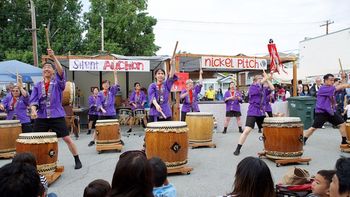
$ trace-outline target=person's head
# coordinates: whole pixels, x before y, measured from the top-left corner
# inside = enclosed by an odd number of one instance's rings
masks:
[[[102,86],[103,90],[108,90],[110,86],[110,81],[109,80],[106,80],[102,81]]]
[[[235,88],[235,83],[234,82],[230,82],[229,87],[230,90],[234,90]]]
[[[302,80],[298,80],[298,84],[302,84]]]
[[[165,77],[165,73],[164,69],[160,68],[159,68],[155,70],[155,73],[154,71],[156,81],[161,83],[162,82],[164,81]]]
[[[324,74],[323,81],[324,79],[324,84],[328,86],[330,86],[334,85],[334,75],[330,74],[326,74],[325,76]]]
[[[213,86],[211,86],[210,85],[209,90],[213,90]]]
[[[153,196],[153,181],[152,168],[148,161],[144,152],[140,151],[127,151],[120,155],[120,157],[115,169],[113,176],[112,183],[112,188],[109,196],[120,196],[127,197],[140,196],[149,197]]]
[[[305,92],[309,92],[309,86],[307,85],[303,85],[303,91]]]
[[[318,171],[313,182],[312,183],[311,187],[312,189],[312,193],[316,195],[321,197],[325,196],[329,196],[329,190],[330,184],[335,173],[335,170],[321,170],[319,171]]]
[[[339,79],[341,78],[334,78],[334,85],[336,86],[342,83],[343,82]]]
[[[263,79],[262,75],[255,75],[253,79],[253,82],[256,83],[261,83],[262,78]]]
[[[43,65],[42,70],[44,79],[45,78],[51,78],[53,75],[55,71],[54,68],[55,67],[53,63],[49,62],[45,62]]]
[[[234,189],[232,194],[244,197],[257,197],[255,196],[264,197],[270,197],[275,195],[274,189],[274,185],[271,174],[270,170],[264,161],[258,158],[252,157],[245,157],[237,166],[234,184]]]
[[[186,89],[188,90],[193,88],[194,84],[192,80],[191,79],[187,79],[189,80],[186,80]]]
[[[13,97],[17,97],[21,96],[20,88],[16,85],[14,86],[13,87],[11,91],[11,93]]]
[[[339,158],[336,163],[336,172],[332,179],[332,181],[330,185],[330,197],[349,197],[350,195],[350,158]]]
[[[165,182],[167,178],[167,169],[166,165],[161,159],[157,157],[154,157],[150,159],[149,162],[152,167],[153,173],[153,179],[154,187],[161,187]]]
[[[141,89],[141,86],[139,82],[135,82],[134,85],[134,89],[138,91],[142,90]]]
[[[38,197],[42,193],[42,188],[39,175],[35,167],[29,164],[25,163],[20,163],[14,162],[16,163],[10,163],[0,168],[0,192],[1,196],[25,197]]]
[[[99,88],[98,87],[94,87],[92,92],[93,94],[93,95],[97,96],[99,91]]]
[[[14,86],[14,84],[12,82],[7,85],[6,86],[6,90],[7,92],[11,92]]]
[[[83,197],[106,197],[108,193],[111,189],[111,188],[110,184],[106,181],[101,179],[97,179],[88,184],[88,185],[84,190],[84,192]]]
[[[320,86],[322,82],[322,81],[320,77],[317,77],[315,81],[317,86]]]
[[[12,158],[12,163],[23,163],[21,164],[25,163],[29,164],[35,167],[36,168],[37,166],[36,159],[34,155],[30,152],[24,152],[22,153],[17,153],[13,159]]]

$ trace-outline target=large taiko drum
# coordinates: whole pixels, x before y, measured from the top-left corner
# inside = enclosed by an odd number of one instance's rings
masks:
[[[213,115],[212,113],[200,112],[190,112],[186,114],[186,122],[188,126],[189,130],[188,135],[189,143],[203,143],[212,142],[213,129],[214,123],[213,119]]]
[[[6,158],[11,157],[14,155],[16,148],[16,140],[21,132],[21,125],[19,120],[0,120],[0,158]]]
[[[63,92],[62,105],[62,106],[66,106],[70,105],[73,106],[75,98],[75,83],[73,82],[67,81],[65,85],[65,88]]]
[[[146,154],[148,158],[157,157],[161,158],[165,163],[168,169],[173,169],[180,168],[184,167],[187,162],[188,150],[188,128],[186,122],[174,121],[165,121],[163,122],[153,122],[147,124],[145,140],[146,146]]]
[[[109,120],[97,120],[96,125],[96,149],[97,151],[104,150],[120,150],[122,145],[121,144],[121,139],[118,119],[111,119]]]
[[[300,158],[303,153],[303,124],[299,117],[273,117],[269,118],[265,118],[263,126],[263,135],[264,145],[266,156],[272,159],[293,159]]]
[[[34,132],[32,133],[24,133],[20,134],[17,140],[16,151],[17,153],[26,152],[30,152],[34,154],[36,158],[38,172],[43,174],[47,174],[54,173],[57,167],[58,147],[58,141],[56,133],[52,132]]]

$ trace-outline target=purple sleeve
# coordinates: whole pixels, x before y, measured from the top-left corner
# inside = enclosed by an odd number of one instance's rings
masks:
[[[242,101],[242,94],[239,90],[235,90],[237,91],[237,96],[241,98],[240,99],[236,99],[240,102]]]
[[[171,89],[171,88],[175,81],[179,80],[178,79],[177,74],[176,76],[175,74],[173,78],[168,78],[166,81],[166,88],[170,93]]]
[[[56,77],[55,77],[61,91],[64,91],[66,82],[66,78],[64,70],[63,71],[62,76],[59,75],[57,71],[56,73]]]
[[[327,86],[323,85],[323,87],[322,85],[317,93],[318,96],[333,96],[335,93],[336,88],[333,86]]]
[[[118,92],[119,90],[120,92],[120,86],[118,85],[114,85],[112,86],[111,86],[110,90],[113,96],[114,95],[115,96]]]
[[[88,99],[89,104],[89,108],[91,108],[95,106],[95,102],[94,101],[93,96],[89,96],[89,101]]]
[[[155,99],[156,95],[156,86],[153,82],[152,85],[151,83],[148,89],[148,94],[149,104],[150,108],[153,104],[153,100]]]
[[[135,91],[133,91],[130,96],[129,100],[129,104],[135,103]]]
[[[97,106],[97,111],[99,111],[101,109],[102,105],[103,92],[102,91],[98,93],[96,104]]]
[[[141,90],[142,102],[143,103],[147,102],[146,101],[146,96],[144,92],[142,91]]]
[[[4,99],[3,99],[2,103],[5,109],[8,110],[10,104],[11,98],[11,93],[9,93],[9,95],[8,93]]]
[[[226,91],[224,95],[224,100],[229,97],[231,96],[229,91]]]
[[[250,96],[257,95],[259,94],[259,90],[257,86],[255,85],[251,85],[253,86],[250,86],[248,93]]]
[[[23,101],[26,106],[29,106],[29,102],[30,96],[28,92],[27,91],[27,96],[26,97],[22,96],[23,97]]]
[[[40,85],[36,84],[33,88],[32,93],[30,97],[29,102],[31,106],[35,105],[38,106],[39,104],[39,99],[38,86]]]
[[[201,84],[197,84],[194,89],[195,89],[195,93],[198,94],[201,92],[202,86]]]

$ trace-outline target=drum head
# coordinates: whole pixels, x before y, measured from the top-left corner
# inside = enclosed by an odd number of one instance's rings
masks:
[[[11,124],[18,124],[21,122],[18,120],[0,120],[0,125]]]
[[[19,138],[23,137],[24,138],[36,139],[47,138],[53,137],[56,138],[57,136],[55,132],[34,132],[30,133],[21,133],[19,136]]]
[[[264,118],[264,123],[271,123],[269,124],[278,123],[276,124],[283,123],[300,123],[301,121],[302,120],[298,117],[266,117],[268,118]]]
[[[147,128],[178,128],[187,127],[187,126],[186,122],[178,121],[163,121],[161,122],[152,122],[147,124]]]
[[[96,124],[100,124],[99,123],[101,124],[108,123],[119,123],[119,120],[117,119],[108,119],[106,120],[98,120],[97,119]]]
[[[189,112],[185,115],[188,116],[213,116],[213,114],[208,112]]]

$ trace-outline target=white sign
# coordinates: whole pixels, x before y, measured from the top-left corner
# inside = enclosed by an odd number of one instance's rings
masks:
[[[107,60],[85,59],[70,59],[69,62],[69,70],[74,71],[124,71],[131,72],[129,71],[140,72],[149,72],[150,70],[150,61],[144,60]]]
[[[233,58],[229,57],[224,57],[206,56],[202,56],[201,62],[202,64],[202,68],[206,68],[225,69],[240,69],[259,70],[266,69],[267,67],[267,63],[266,59],[247,58],[245,57],[237,57]]]

